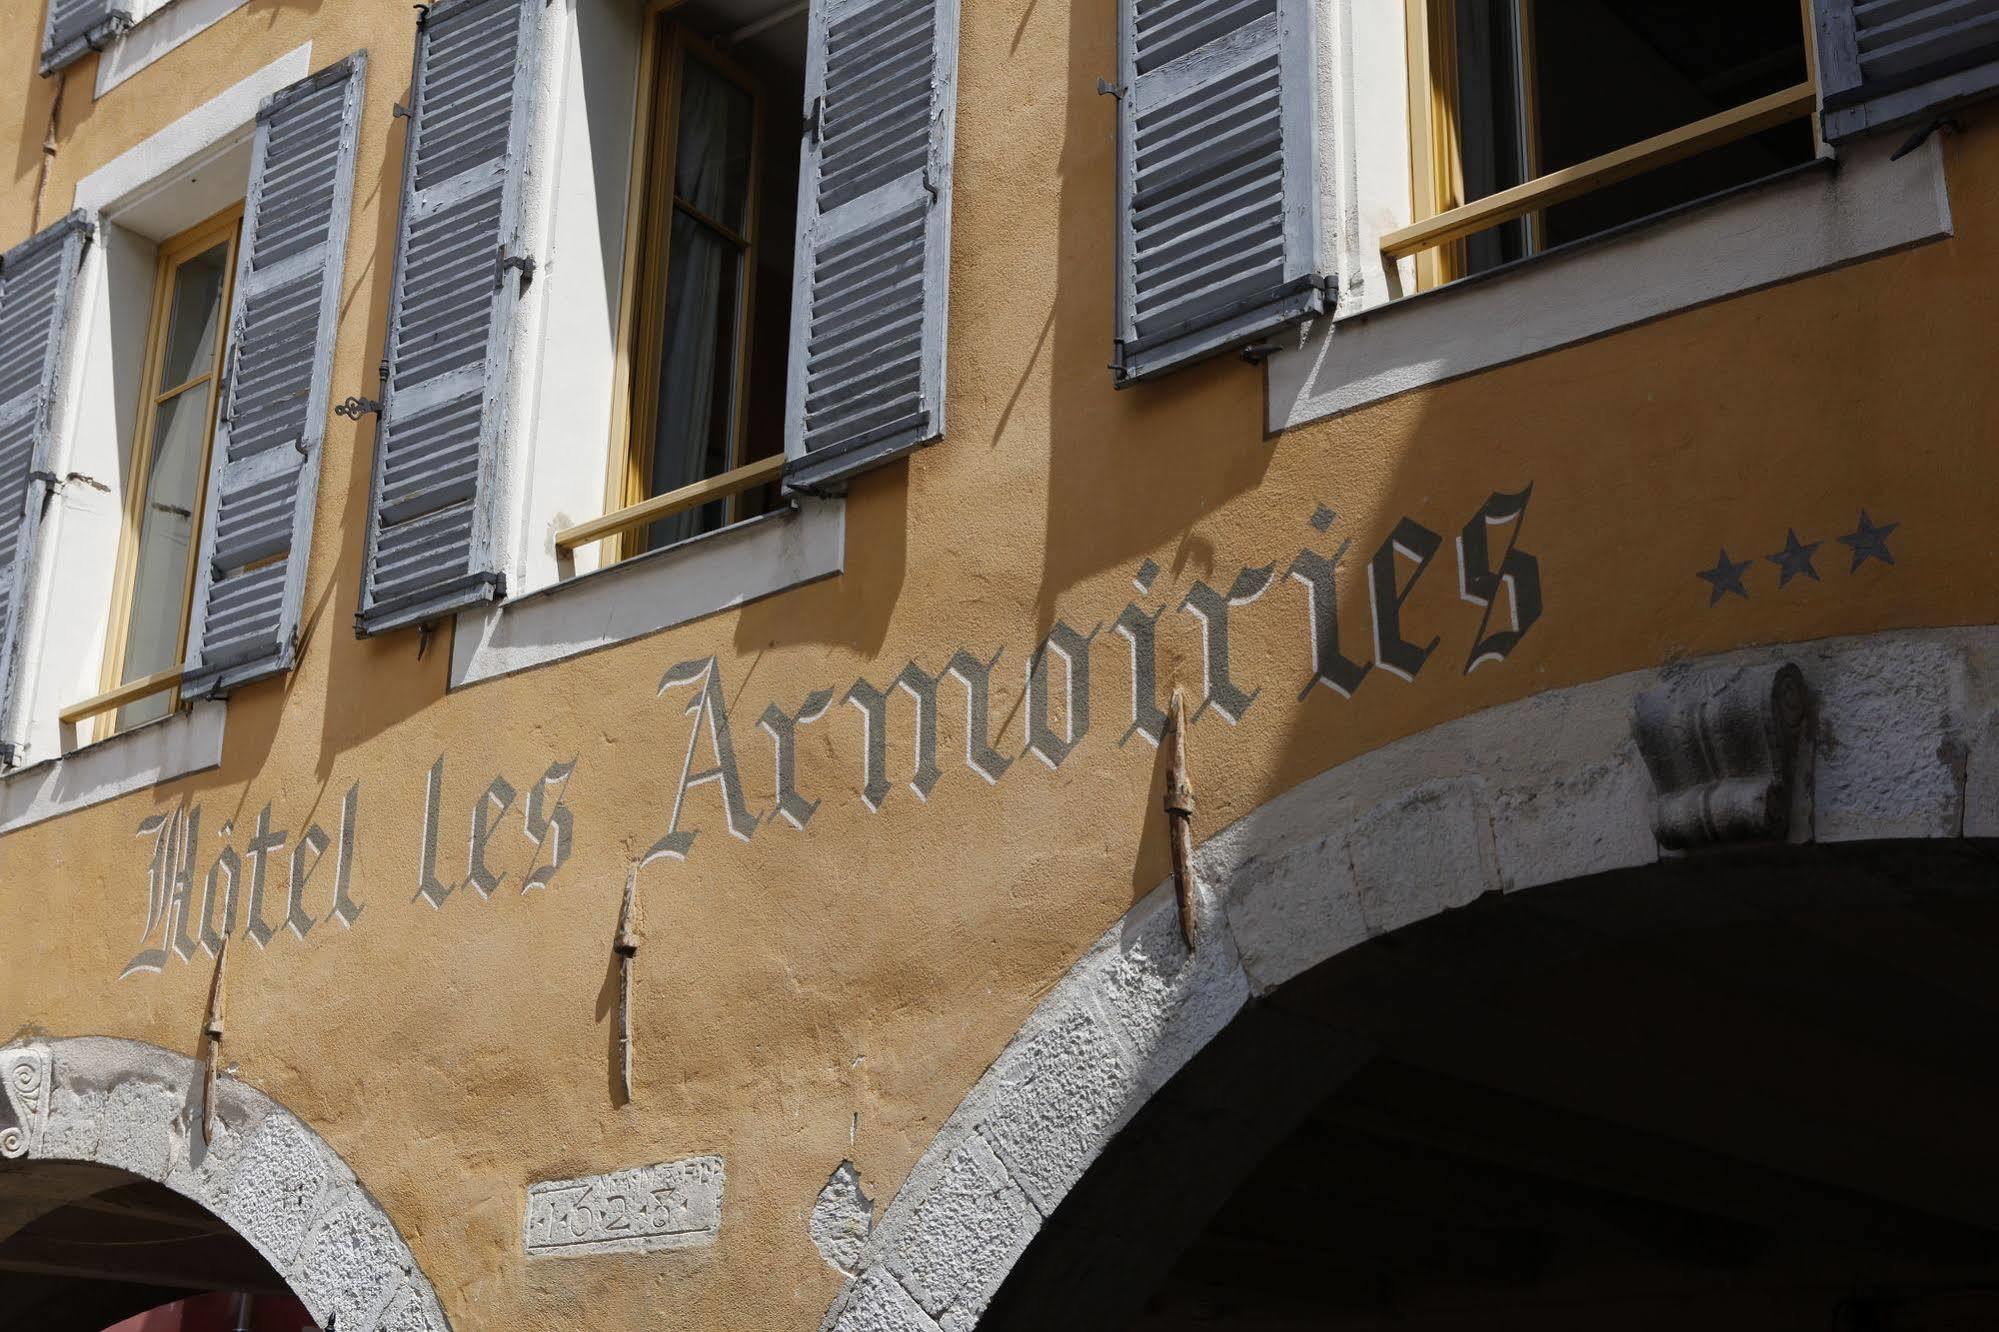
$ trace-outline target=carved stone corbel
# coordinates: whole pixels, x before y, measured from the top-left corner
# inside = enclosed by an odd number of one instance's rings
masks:
[[[50,1109],[53,1072],[51,1053],[44,1047],[33,1045],[0,1050],[0,1159],[19,1159],[38,1149]]]
[[[1791,800],[1808,700],[1804,677],[1795,663],[1780,662],[1733,670],[1692,673],[1637,696],[1633,733],[1656,790],[1651,813],[1655,837],[1664,849],[1686,850],[1729,843],[1785,840],[1790,828]]]

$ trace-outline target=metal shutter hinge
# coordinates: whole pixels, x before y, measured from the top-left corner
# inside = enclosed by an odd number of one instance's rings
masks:
[[[804,118],[803,124],[805,135],[814,142],[819,141],[823,135],[824,119],[824,96],[815,96]]]
[[[523,287],[532,282],[536,268],[536,261],[531,257],[505,254],[503,250],[499,257],[496,281],[503,281],[507,270],[511,268],[521,272],[521,280]]]
[[[363,414],[380,414],[383,406],[379,400],[351,395],[333,408],[334,414],[357,422]]]
[[[399,102],[392,105],[392,118],[408,119],[413,115],[409,109]]]
[[[933,177],[931,169],[926,165],[922,178],[922,184],[934,204],[940,200],[940,192],[939,187]]]
[[[417,16],[417,26],[419,30],[424,29],[427,25],[432,7],[430,3],[417,3],[412,6]]]
[[[1099,76],[1096,82],[1096,90],[1099,96],[1109,95],[1121,101],[1128,90],[1125,85],[1116,84]]]

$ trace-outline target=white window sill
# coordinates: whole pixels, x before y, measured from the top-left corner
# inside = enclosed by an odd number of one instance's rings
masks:
[[[1950,235],[1952,226],[1940,148],[1935,138],[1898,163],[1887,160],[1897,144],[1891,136],[1851,146],[1832,170],[1802,170],[1470,281],[1301,326],[1295,340],[1268,360],[1267,421],[1274,432],[1356,409],[1390,397],[1525,358],[1707,303]]]
[[[140,0],[134,26],[106,46],[98,62],[94,98],[98,98],[245,4],[249,0]]]
[[[500,605],[461,613],[455,622],[450,687],[454,689],[541,666],[642,637],[842,572],[844,560],[844,501],[800,498],[795,505],[508,600]]]
[[[40,761],[0,776],[0,835],[216,766],[221,763],[226,703],[206,699],[163,720],[127,731],[61,756]]]

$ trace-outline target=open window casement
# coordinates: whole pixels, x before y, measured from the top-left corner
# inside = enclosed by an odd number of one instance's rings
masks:
[[[89,215],[77,211],[0,256],[0,762],[13,762],[20,732],[13,703],[23,694],[25,610],[35,602],[36,584],[48,574],[40,558],[41,521],[55,478],[55,416],[67,367],[68,331],[76,317],[80,292],[79,273],[85,251],[96,231]]]
[[[330,367],[352,197],[365,54],[357,54],[269,98],[258,113],[230,324],[224,395],[211,451],[182,690],[215,693],[293,666],[328,407]]]
[[[510,369],[531,262],[521,251],[523,172],[526,158],[530,102],[537,75],[541,0],[440,0],[419,20],[382,394],[357,632],[366,635],[426,621],[505,594],[499,535],[502,431]]]
[[[59,72],[92,51],[102,49],[106,44],[130,29],[135,21],[136,0],[49,0],[40,59],[40,72],[45,76]]]
[[[1990,0],[1813,0],[1819,47],[1819,79],[1823,97],[1823,137],[1835,143],[1869,132],[1906,127],[1960,103],[1999,91],[1999,5]]]
[[[805,77],[806,133],[801,157],[799,218],[788,389],[785,487],[790,490],[826,493],[850,478],[941,437],[943,430],[951,175],[957,60],[958,0],[835,0],[812,6]]]
[[[1114,378],[1121,386],[1235,348],[1328,307],[1319,259],[1314,133],[1316,121],[1314,0],[1225,0],[1195,5],[1178,0],[1119,0],[1117,284]]]

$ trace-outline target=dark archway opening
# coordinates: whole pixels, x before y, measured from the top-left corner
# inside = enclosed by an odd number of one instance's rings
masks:
[[[1019,1261],[981,1329],[1480,1332],[1755,1328],[1760,1332],[1944,1332],[1999,1327],[1999,885],[1999,855],[1989,845],[1799,847],[1704,858],[1494,897],[1351,950],[1259,1001],[1170,1082],[1092,1167]]]
[[[37,1160],[0,1162],[0,1332],[98,1332],[135,1315],[175,1304],[148,1325],[186,1330],[246,1326],[253,1332],[298,1332],[313,1325],[284,1282],[255,1249],[210,1212],[159,1184],[124,1171],[93,1163]]]

